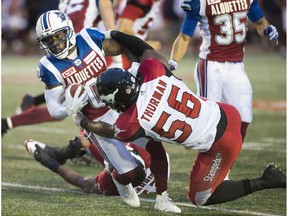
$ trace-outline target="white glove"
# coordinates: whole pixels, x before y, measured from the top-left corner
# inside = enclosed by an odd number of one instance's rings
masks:
[[[68,115],[72,115],[75,113],[80,111],[88,102],[88,95],[86,91],[81,95],[80,96],[81,88],[82,87],[78,87],[73,98],[71,94],[70,93],[70,87],[68,87],[65,92],[65,100],[66,110]]]
[[[116,55],[118,56],[112,56],[112,63],[108,66],[108,70],[110,68],[123,68],[123,64],[122,57],[121,55]]]
[[[106,30],[108,31],[104,31],[103,34],[105,35],[106,39],[111,39],[111,33],[110,35],[111,31],[112,30]]]
[[[271,25],[270,25],[264,29],[263,32],[264,36],[270,40],[274,40],[277,41],[279,36],[279,34],[275,26]]]
[[[172,59],[168,61],[169,67],[171,71],[176,70],[178,65],[176,61]]]
[[[80,124],[83,119],[87,119],[87,118],[82,112],[78,112],[72,115],[72,117],[74,122],[77,127],[81,128],[81,125]]]

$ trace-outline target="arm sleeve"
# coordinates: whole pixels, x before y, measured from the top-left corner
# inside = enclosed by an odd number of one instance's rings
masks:
[[[251,22],[256,22],[264,17],[264,13],[262,11],[259,5],[257,0],[254,0],[250,7],[248,14],[248,17]]]
[[[137,56],[137,57],[141,57],[144,51],[148,49],[153,49],[151,46],[139,38],[135,36],[129,35],[122,32],[116,31],[118,30],[114,30],[110,32],[112,38],[121,44],[129,51],[133,54]]]
[[[189,36],[192,37],[198,22],[201,20],[200,9],[200,4],[199,0],[192,0],[191,2],[187,3],[186,4],[182,2],[181,5],[181,7],[186,13],[185,17],[183,21],[181,29],[181,33]]]
[[[45,90],[44,93],[47,106],[49,114],[54,118],[59,119],[60,119],[64,118],[68,116],[65,105],[64,106],[61,102],[61,98],[64,91],[63,87],[61,86],[59,86],[52,89]]]

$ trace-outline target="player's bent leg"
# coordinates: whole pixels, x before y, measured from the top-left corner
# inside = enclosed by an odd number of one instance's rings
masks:
[[[35,107],[32,107],[27,110],[24,112],[18,115],[15,115],[10,117],[11,123],[9,126],[9,129],[15,128],[21,126],[38,124],[46,122],[53,122],[63,120],[61,119],[56,119],[51,117],[46,106],[39,106]],[[6,119],[8,123],[8,118],[6,118]]]
[[[121,198],[124,202],[130,206],[135,207],[139,207],[140,205],[140,201],[138,196],[131,183],[124,185],[120,183],[113,178],[112,178],[115,185],[116,186]]]
[[[98,136],[95,134],[91,134],[90,139],[97,147],[102,155],[108,163],[113,169],[113,180],[116,186],[123,201],[127,204],[133,207],[137,207],[140,206],[140,201],[138,196],[131,183],[136,178],[137,174],[138,166],[136,162],[132,156],[127,150],[123,143],[114,139],[110,139]]]
[[[169,198],[167,191],[162,192],[162,194],[158,194],[156,195],[155,210],[164,212],[181,213],[181,210],[174,202],[173,203],[171,198]]]
[[[149,141],[146,146],[146,150],[150,153],[151,161],[151,166],[150,168],[155,177],[155,185],[157,194],[156,197],[156,202],[154,208],[159,211],[178,213],[181,213],[181,209],[177,207],[175,203],[173,203],[171,198],[168,197],[167,188],[169,171],[168,166],[168,158],[165,150],[161,142],[151,141]]]

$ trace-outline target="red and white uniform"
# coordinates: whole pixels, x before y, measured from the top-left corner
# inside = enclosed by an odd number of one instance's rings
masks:
[[[97,4],[98,4],[98,0],[79,0],[75,1],[65,0],[60,0],[59,3],[59,10],[69,15],[73,23],[73,26],[76,33],[81,31],[83,28],[87,28],[92,27],[97,25],[101,18],[100,17],[100,13]]]
[[[128,5],[125,0],[120,4],[127,4],[124,9],[121,5],[119,11],[118,9],[119,16],[120,14],[119,18],[124,18],[134,21],[133,25],[132,30],[133,28],[134,35],[144,40],[146,39],[149,29],[152,27],[153,23],[158,16],[159,18],[161,0],[135,0],[129,1]]]
[[[127,0],[122,0],[116,11],[116,18],[117,22],[120,18],[124,18],[133,21],[132,30],[135,36],[136,36],[144,40],[147,38],[148,33],[154,22],[160,15],[160,5],[162,1],[163,0],[129,0],[127,3]],[[128,69],[131,65],[131,63],[129,59],[124,55],[122,55],[123,67],[124,69]],[[109,58],[108,57],[107,64],[111,67]]]
[[[241,150],[242,140],[240,132],[241,122],[239,112],[231,105],[217,103],[209,100],[203,99],[195,95],[186,85],[183,81],[175,77],[162,63],[155,59],[150,58],[143,61],[140,65],[138,71],[138,75],[142,76],[143,80],[136,103],[130,107],[123,113],[119,117],[116,122],[116,137],[121,140],[130,140],[140,129],[145,131],[145,135],[155,140],[168,142],[178,144],[189,148],[196,149],[200,152],[192,168],[190,177],[189,196],[191,200],[194,204],[201,205],[206,202],[209,197],[218,185],[222,182]],[[227,120],[226,127],[219,128],[220,123],[224,121],[225,115]],[[217,140],[215,142],[216,135],[219,135]]]
[[[150,193],[154,193],[156,192],[155,185],[154,176],[151,172],[150,167],[151,162],[149,153],[144,149],[137,146],[131,143],[130,143],[128,147],[128,148],[135,149],[143,160],[145,164],[146,172],[146,177],[141,184],[136,187],[134,187],[135,190],[139,196],[143,196]],[[95,177],[96,183],[97,184],[100,191],[105,195],[119,195],[118,191],[112,179],[111,174],[108,170],[109,169],[105,169],[99,174]],[[167,156],[168,162],[168,176],[169,178],[170,165],[169,160],[169,156],[166,152]],[[92,155],[96,153],[97,155],[97,149],[92,149],[90,148]]]
[[[200,47],[199,59],[195,67],[194,78],[197,85],[197,94],[212,100],[231,104],[237,108],[241,115],[242,121],[249,123],[252,121],[252,97],[253,91],[248,77],[245,71],[243,62],[244,48],[246,41],[248,14],[256,1],[252,0],[242,0],[238,1],[224,0],[192,0],[185,6],[183,2],[181,6],[187,13],[182,26],[181,33],[192,36],[191,32],[197,21],[200,28],[200,32],[202,39],[202,43]]]

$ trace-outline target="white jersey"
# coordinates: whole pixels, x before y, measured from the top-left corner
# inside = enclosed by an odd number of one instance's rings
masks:
[[[140,128],[145,129],[145,135],[155,140],[176,143],[204,152],[210,148],[215,139],[217,129],[217,125],[221,117],[219,105],[213,101],[208,101],[195,95],[186,85],[183,81],[170,74],[168,74],[163,65],[157,59],[148,59],[141,63],[138,71],[143,77],[143,81],[136,104],[136,106],[132,106],[119,117],[116,123],[117,131],[118,129],[117,137],[121,139],[126,139],[133,136]]]

